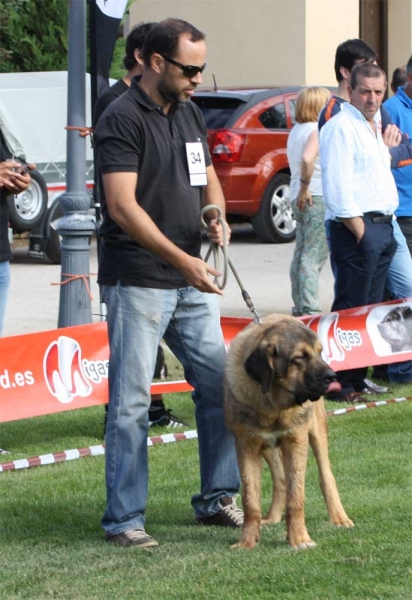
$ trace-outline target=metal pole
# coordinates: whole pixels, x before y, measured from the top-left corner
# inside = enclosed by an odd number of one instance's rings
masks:
[[[54,225],[62,237],[61,252],[62,256],[61,267],[61,285],[58,322],[58,328],[92,322],[91,303],[89,292],[89,260],[91,236],[95,230],[95,218],[88,213],[91,203],[91,196],[87,193],[86,180],[86,138],[80,136],[78,131],[67,130],[67,161],[66,192],[59,198],[64,214]],[[67,117],[68,125],[82,127],[86,124],[86,0],[69,0],[69,40],[68,63],[68,104]]]

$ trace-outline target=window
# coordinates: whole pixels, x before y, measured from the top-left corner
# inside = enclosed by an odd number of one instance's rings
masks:
[[[226,127],[230,119],[242,102],[241,100],[235,98],[203,97],[200,95],[192,97],[192,101],[198,105],[203,115],[206,125],[208,129],[217,129]]]
[[[268,129],[287,129],[286,116],[285,106],[283,102],[281,102],[269,108],[258,117],[263,126]]]

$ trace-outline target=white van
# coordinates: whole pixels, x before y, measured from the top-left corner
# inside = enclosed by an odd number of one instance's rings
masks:
[[[30,232],[29,256],[42,258],[45,254],[53,263],[60,263],[60,237],[49,224],[62,214],[58,198],[66,189],[66,158],[67,88],[68,72],[55,72],[0,73],[0,127],[10,151],[14,158],[37,164],[37,171],[31,172],[32,182],[28,190],[17,196],[9,196],[10,224],[14,233]],[[86,163],[87,187],[91,192],[93,186],[93,156],[92,143],[90,137],[86,139]],[[90,76],[86,73],[86,125],[91,126]]]

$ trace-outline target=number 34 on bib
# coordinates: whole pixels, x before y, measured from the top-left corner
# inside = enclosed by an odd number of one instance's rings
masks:
[[[190,180],[190,186],[203,186],[207,185],[207,179],[205,159],[203,147],[201,142],[197,142],[193,143],[186,143],[186,150]]]

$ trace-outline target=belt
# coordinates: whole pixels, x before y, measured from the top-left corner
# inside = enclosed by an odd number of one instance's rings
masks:
[[[393,219],[393,214],[385,215],[383,213],[371,211],[372,212],[368,212],[364,213],[363,217],[369,219],[375,224],[387,224],[391,223]]]

